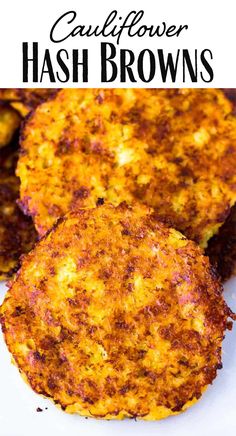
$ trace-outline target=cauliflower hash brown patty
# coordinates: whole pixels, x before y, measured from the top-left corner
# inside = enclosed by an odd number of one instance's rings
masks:
[[[232,106],[220,90],[210,89],[171,90],[129,89],[66,89],[60,91],[53,99],[39,106],[25,124],[22,134],[21,143],[22,150],[18,166],[18,174],[21,180],[21,205],[25,213],[32,216],[39,234],[43,235],[55,222],[58,217],[77,207],[95,206],[97,199],[101,197],[115,205],[124,200],[131,204],[135,199],[158,210],[159,218],[205,247],[209,238],[216,232],[225,219],[236,199],[236,118],[231,115]]]
[[[59,221],[56,225],[23,260],[21,268],[11,285],[1,309],[1,322],[7,345],[24,377],[35,391],[51,398],[67,412],[108,419],[120,419],[126,417],[136,417],[148,420],[159,419],[179,413],[194,403],[216,376],[217,369],[221,367],[221,346],[230,311],[223,299],[221,286],[211,271],[208,258],[203,256],[200,248],[193,242],[188,240],[180,233],[158,222],[155,215],[146,207],[139,205],[132,208],[123,203],[117,207],[105,205],[92,209],[83,209],[71,212]]]
[[[30,250],[33,246],[36,240],[37,235],[31,218],[25,216],[17,205],[16,201],[19,195],[19,179],[16,177],[15,172],[16,163],[18,158],[18,152],[16,148],[12,143],[8,146],[0,150],[0,280],[8,279],[15,272],[19,265],[19,259],[22,254]]]

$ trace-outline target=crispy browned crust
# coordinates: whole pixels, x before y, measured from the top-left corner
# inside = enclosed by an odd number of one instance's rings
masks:
[[[43,102],[55,95],[58,90],[56,89],[32,88],[16,89],[18,88],[8,89],[0,89],[0,101],[6,101],[14,108],[24,117],[33,109]]]
[[[11,144],[0,151],[0,280],[7,279],[12,276],[18,266],[20,256],[32,247],[36,239],[36,233],[31,219],[23,214],[17,205],[16,201],[19,195],[19,180],[15,175],[15,170],[18,154],[16,147]]]
[[[21,118],[17,111],[14,109],[9,105],[5,103],[0,103],[0,148],[1,148],[7,145],[12,141],[15,134],[15,133],[20,126]]]
[[[219,233],[212,238],[209,242],[207,250],[207,254],[210,258],[211,263],[215,266],[219,274],[223,281],[225,281],[236,274],[236,205],[231,210],[229,215],[225,222],[220,229]]]
[[[199,399],[206,386],[212,382],[221,363],[221,346],[230,311],[223,299],[221,285],[211,270],[208,258],[203,255],[201,249],[178,232],[159,223],[151,211],[140,205],[132,208],[122,204],[117,207],[105,205],[92,209],[77,210],[67,215],[36,246],[23,260],[21,268],[12,283],[1,308],[1,320],[6,342],[21,372],[35,391],[51,398],[66,411],[102,418],[120,419],[127,416],[145,419],[158,419],[181,412]]]
[[[39,234],[43,235],[51,227],[58,217],[75,207],[94,206],[101,196],[115,205],[124,200],[130,203],[137,200],[155,208],[160,219],[181,231],[204,247],[211,236],[216,233],[228,214],[229,208],[236,202],[236,118],[231,115],[232,106],[220,90],[209,89],[173,90],[127,89],[91,90],[68,89],[59,91],[55,98],[37,108],[25,124],[21,140],[22,151],[18,167],[18,174],[21,179],[21,202],[24,212],[32,216]]]

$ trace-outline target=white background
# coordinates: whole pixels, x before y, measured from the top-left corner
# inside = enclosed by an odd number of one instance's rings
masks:
[[[2,335],[0,333],[0,436],[7,436],[122,436],[220,436],[224,435],[231,436],[236,435],[236,325],[232,331],[227,333],[223,345],[223,369],[218,371],[218,375],[212,386],[207,390],[200,401],[181,415],[170,417],[164,420],[155,422],[149,422],[129,420],[119,421],[106,421],[91,419],[86,419],[77,415],[69,415],[60,410],[49,401],[34,393],[21,378],[16,367],[10,364],[10,356],[3,341]],[[225,285],[225,296],[231,308],[236,311],[236,277]],[[0,285],[0,297],[3,298],[5,291],[4,285]],[[36,412],[37,407],[43,408],[43,412]]]
[[[132,49],[137,53],[146,47],[155,51],[162,48],[166,51],[175,52],[177,48],[193,50],[197,48],[200,51],[207,48],[212,50],[214,58],[212,63],[214,71],[214,81],[208,85],[201,81],[193,84],[189,81],[184,84],[180,73],[174,86],[210,87],[236,87],[236,58],[235,54],[236,28],[235,0],[199,0],[195,1],[187,0],[131,0],[127,1],[109,0],[87,0],[83,1],[73,0],[42,0],[38,1],[26,0],[1,0],[0,23],[0,87],[27,87],[22,82],[22,41],[38,41],[42,51],[48,47],[53,55],[60,49],[89,48],[89,83],[81,84],[65,83],[65,87],[94,87],[101,86],[100,77],[100,41],[113,42],[111,38],[87,38],[73,37],[60,44],[52,44],[49,39],[49,33],[52,26],[61,14],[69,10],[74,10],[78,12],[78,18],[75,24],[102,24],[113,9],[117,9],[122,17],[132,10],[144,9],[145,13],[143,23],[149,25],[159,24],[163,21],[170,25],[188,24],[189,29],[185,31],[177,38],[122,37],[119,47]],[[165,84],[161,82],[160,75],[147,86],[164,87],[173,86],[170,81]],[[28,86],[41,87],[58,87],[59,83],[53,84],[46,80],[42,84],[28,83]],[[134,86],[146,87],[145,83],[140,81],[136,84],[127,83],[126,86]],[[106,85],[110,87],[119,87],[121,83],[117,81]],[[42,66],[42,54],[40,64]]]

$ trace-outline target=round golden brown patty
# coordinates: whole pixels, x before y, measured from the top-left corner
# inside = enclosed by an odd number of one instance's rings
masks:
[[[41,89],[33,88],[26,88],[22,89],[16,88],[8,89],[0,88],[0,101],[6,101],[14,108],[24,117],[34,108],[39,104],[46,100],[52,96],[57,92],[57,89],[51,89],[39,88]]]
[[[10,278],[19,266],[19,259],[22,254],[30,250],[33,246],[36,240],[37,233],[36,232],[31,218],[24,215],[16,203],[16,201],[19,195],[19,179],[16,177],[15,172],[16,163],[18,158],[18,151],[15,145],[12,144],[0,150],[0,280]]]
[[[22,133],[22,152],[18,167],[18,174],[21,180],[21,201],[24,212],[32,216],[39,234],[43,235],[54,223],[59,216],[77,207],[94,206],[99,198],[103,198],[115,205],[123,201],[131,203],[135,200],[157,209],[160,219],[181,231],[204,247],[209,239],[224,221],[236,199],[236,118],[231,115],[232,106],[220,90],[209,89],[173,90],[127,89],[86,90],[78,89],[60,90],[56,97],[38,107],[26,123]]]
[[[197,400],[205,389],[215,378],[217,369],[221,367],[221,345],[230,312],[223,299],[221,286],[211,271],[208,258],[203,256],[201,249],[178,232],[159,223],[151,212],[143,206],[129,207],[122,203],[119,207],[105,205],[92,209],[78,210],[70,213],[57,224],[23,260],[22,267],[11,285],[1,309],[1,321],[7,345],[22,373],[35,391],[51,398],[66,411],[94,417],[118,419],[125,417],[137,417],[149,420],[163,418],[183,411]]]
[[[16,131],[19,127],[20,126],[21,118],[19,115],[12,107],[5,104],[1,104],[1,101],[0,103],[0,149],[10,143]]]

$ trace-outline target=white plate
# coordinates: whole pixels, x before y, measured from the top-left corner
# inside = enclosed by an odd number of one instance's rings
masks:
[[[74,415],[69,415],[56,408],[49,400],[42,398],[31,390],[22,379],[18,372],[17,368],[10,363],[10,356],[3,341],[2,335],[0,335],[0,436],[95,436],[147,436],[222,436],[222,434],[229,436],[236,434],[236,325],[232,332],[227,332],[223,347],[223,367],[213,385],[209,387],[207,391],[199,402],[183,414],[156,422],[147,422],[128,420],[118,422],[87,419]],[[236,278],[228,282],[225,287],[225,297],[231,308],[236,311]],[[0,298],[3,299],[5,292],[5,285],[0,283]],[[39,406],[43,412],[35,411]]]

